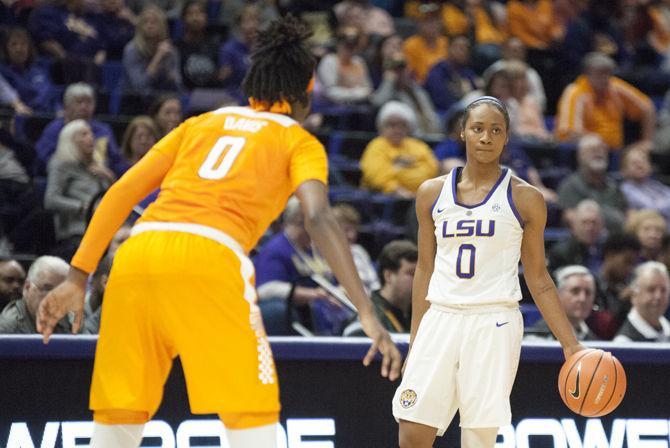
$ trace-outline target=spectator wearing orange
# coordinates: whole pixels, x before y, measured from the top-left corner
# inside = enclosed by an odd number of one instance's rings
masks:
[[[670,3],[666,0],[653,0],[646,6],[648,15],[651,20],[652,24],[647,36],[648,41],[656,51],[663,54],[667,52],[670,47]]]
[[[447,35],[451,38],[458,36],[468,36],[473,46],[472,52],[473,56],[472,62],[476,72],[480,75],[490,65],[501,58],[501,46],[507,38],[506,26],[500,13],[496,15],[493,7],[495,3],[488,0],[460,0],[445,3],[442,10],[443,21],[446,29]]]
[[[474,44],[489,44],[502,45],[508,36],[503,24],[497,22],[494,14],[488,0],[470,0],[468,1],[461,1],[449,2],[445,4],[442,10],[442,17],[444,25],[449,36],[463,35],[474,35]]]
[[[448,51],[448,41],[447,37],[443,35],[443,29],[439,13],[439,6],[432,3],[427,3],[419,7],[419,11],[420,15],[417,22],[417,33],[406,39],[403,45],[403,50],[409,66],[413,73],[414,77],[420,84],[424,83],[430,69],[436,62],[446,58]]]
[[[636,88],[613,75],[616,65],[614,60],[602,53],[592,52],[583,59],[583,73],[572,83],[566,87],[559,101],[556,124],[556,135],[560,141],[573,141],[588,133],[598,134],[612,150],[624,147],[624,120],[628,119],[640,122],[641,128],[641,140],[635,143],[649,148],[654,135],[656,118],[654,106],[650,99]]]
[[[362,187],[368,189],[409,198],[413,197],[421,183],[427,179],[434,177],[438,174],[438,163],[430,147],[422,141],[410,136],[416,127],[416,117],[412,109],[405,104],[395,101],[390,101],[381,108],[377,116],[377,125],[380,135],[368,144],[362,156],[360,163],[362,174]]]
[[[519,38],[527,47],[541,50],[549,48],[553,42],[561,39],[564,33],[564,29],[554,18],[554,12],[551,0],[510,0],[507,4],[507,15],[510,34]]]

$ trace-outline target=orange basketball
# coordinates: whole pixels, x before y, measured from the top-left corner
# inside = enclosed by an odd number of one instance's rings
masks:
[[[559,393],[566,406],[574,412],[586,417],[598,417],[608,414],[618,407],[624,396],[626,389],[626,375],[621,363],[609,352],[598,349],[587,349],[573,354],[563,365],[559,373],[558,384]]]

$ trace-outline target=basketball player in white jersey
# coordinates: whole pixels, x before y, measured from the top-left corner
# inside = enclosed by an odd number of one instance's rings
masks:
[[[498,428],[512,423],[509,398],[519,362],[523,323],[518,305],[521,295],[518,279],[519,258],[523,263],[526,282],[546,322],[563,347],[566,358],[584,348],[577,340],[560,304],[555,286],[546,269],[543,234],[546,221],[546,205],[540,192],[499,165],[500,156],[508,139],[509,115],[504,105],[494,97],[481,97],[466,107],[460,134],[466,145],[467,164],[446,175],[424,182],[418,191],[416,205],[419,228],[418,237],[419,255],[413,286],[413,310],[409,353],[403,378],[393,400],[393,413],[400,425],[399,438],[401,448],[432,448],[436,435],[443,435],[458,409],[460,414],[461,446],[465,448],[489,448],[495,445]]]

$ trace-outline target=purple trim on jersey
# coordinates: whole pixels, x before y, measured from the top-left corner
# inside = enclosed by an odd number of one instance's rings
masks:
[[[465,208],[472,209],[484,205],[490,198],[493,194],[504,178],[508,170],[507,167],[503,169],[500,176],[492,188],[482,202],[474,205],[468,205],[460,203],[457,198],[457,180],[461,167],[456,167],[452,175],[452,191],[454,202],[455,204]]]
[[[431,217],[435,212],[435,210],[437,203],[441,196],[442,190],[440,190],[440,192],[434,202],[431,208]]]
[[[456,265],[456,273],[459,278],[468,279],[472,278],[474,276],[476,247],[471,244],[463,244],[459,247]],[[470,249],[470,264],[469,268],[468,273],[461,273],[461,259],[464,249]]]
[[[523,220],[518,211],[514,203],[512,195],[512,183],[511,178],[509,184],[508,182],[507,194],[507,198],[510,206],[513,213],[517,219],[522,229],[524,228],[524,224]]]

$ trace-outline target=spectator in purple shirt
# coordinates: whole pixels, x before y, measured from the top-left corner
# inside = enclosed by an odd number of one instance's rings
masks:
[[[311,240],[305,229],[299,202],[296,198],[291,198],[288,202],[283,214],[283,231],[275,235],[264,245],[254,260],[258,297],[261,302],[274,302],[279,305],[280,310],[286,310],[286,306],[293,307],[298,311],[301,322],[308,327],[312,326],[310,308],[314,306],[320,307],[330,302],[328,293],[313,280],[312,276],[316,274],[332,281],[332,274],[327,263],[312,247]],[[331,312],[336,316],[341,310],[339,306],[332,304]],[[262,311],[265,306],[261,303]],[[284,316],[285,311],[279,313]]]
[[[55,81],[60,84],[65,84],[78,81],[96,82],[99,76],[99,66],[107,59],[101,32],[98,28],[98,23],[94,15],[86,12],[84,6],[84,0],[60,0],[54,3],[45,3],[36,8],[31,15],[28,24],[28,29],[37,42],[40,50],[47,55],[56,59],[56,63],[52,72],[56,78]]]
[[[223,44],[219,51],[219,79],[227,90],[235,97],[241,100],[244,98],[240,90],[240,86],[249,66],[249,56],[251,47],[254,37],[260,26],[260,14],[258,8],[254,5],[250,4],[244,6],[240,15],[239,22],[239,26],[233,37]]]
[[[83,119],[87,121],[93,132],[95,139],[94,156],[95,160],[111,169],[119,177],[128,167],[127,163],[123,160],[113,133],[109,125],[93,119],[95,108],[95,98],[93,88],[85,83],[75,83],[66,88],[63,98],[63,117],[56,118],[46,126],[35,146],[37,157],[35,170],[37,175],[45,175],[46,165],[56,149],[56,146],[61,129],[68,123],[76,119]]]
[[[19,27],[9,28],[5,36],[0,53],[2,60],[0,64],[0,73],[16,91],[21,101],[32,109],[37,109],[43,112],[50,112],[54,110],[57,102],[56,93],[46,66],[37,62],[36,50],[26,29]]]
[[[425,83],[425,87],[433,101],[435,108],[439,111],[446,111],[452,105],[458,101],[466,94],[477,88],[477,77],[470,65],[470,44],[467,38],[460,36],[450,39],[447,59],[437,63],[430,69]]]
[[[624,180],[621,184],[620,189],[624,195],[630,208],[635,209],[648,209],[655,210],[661,213],[667,222],[670,223],[670,187],[661,183],[651,177],[652,169],[649,153],[643,149],[634,147],[627,150],[622,157],[621,166],[621,170]]]
[[[107,52],[108,58],[112,60],[121,60],[125,45],[133,38],[138,18],[126,5],[124,0],[101,0],[102,11],[97,17]]]

